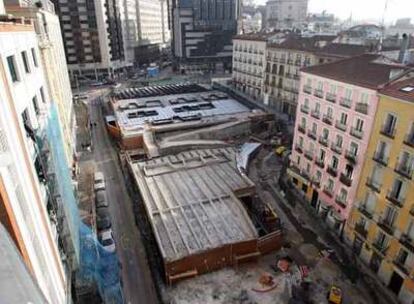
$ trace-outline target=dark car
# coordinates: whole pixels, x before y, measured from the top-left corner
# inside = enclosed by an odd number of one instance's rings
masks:
[[[96,220],[97,226],[97,230],[100,231],[106,230],[111,228],[112,225],[111,220],[109,216],[105,217],[97,217],[97,222]]]
[[[95,202],[96,208],[108,207],[109,206],[106,194],[106,191],[103,189],[99,190],[98,189],[95,193]]]

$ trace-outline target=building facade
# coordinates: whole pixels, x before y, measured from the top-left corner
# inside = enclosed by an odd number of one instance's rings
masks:
[[[236,36],[233,40],[233,61],[232,78],[235,85],[236,89],[256,99],[260,99],[262,95],[262,91],[264,75],[264,70],[266,46],[266,36],[252,34],[250,35]]]
[[[404,71],[402,67],[393,65],[379,55],[367,54],[348,59],[304,69],[302,74],[290,167],[288,172],[294,185],[304,193],[308,199],[310,204],[331,227],[342,235],[344,224],[348,217],[355,199],[358,184],[367,149],[378,102],[376,91],[379,86],[387,83],[393,74]],[[359,73],[355,71],[364,71]]]
[[[303,26],[306,21],[308,6],[308,0],[271,0],[266,2],[266,24],[267,28],[286,29],[299,28],[303,27]]]
[[[75,152],[75,123],[72,99],[72,94],[62,38],[59,19],[54,10],[54,5],[49,1],[42,1],[41,9],[37,6],[23,7],[16,6],[15,0],[6,0],[7,12],[16,16],[21,16],[32,19],[34,21],[36,33],[38,38],[40,54],[39,59],[45,71],[45,75],[48,85],[47,87],[49,95],[53,102],[57,105],[60,123],[62,127],[62,137],[64,138],[66,159],[70,168],[73,163]]]
[[[103,1],[93,0],[54,0],[55,7],[59,16],[68,67],[72,77],[76,75],[90,79],[96,79],[104,77],[113,77],[126,66],[124,47],[122,34],[121,11],[120,3],[115,0],[107,0]]]
[[[44,296],[49,303],[67,303],[71,301],[70,290],[71,254],[66,246],[70,240],[71,236],[66,238],[60,224],[64,219],[60,217],[54,195],[59,193],[51,191],[46,182],[46,171],[40,169],[42,161],[41,154],[48,153],[46,146],[40,151],[36,136],[45,125],[50,105],[50,99],[47,80],[42,67],[36,32],[32,24],[16,19],[23,23],[2,21],[0,25],[0,108],[0,220],[13,239],[26,265],[30,270]]]
[[[241,1],[237,0],[210,0],[202,1],[174,0],[171,3],[172,29],[172,49],[176,68],[183,73],[202,70],[209,71],[217,69],[230,69],[232,62],[232,38],[237,32],[238,25],[241,9]]]
[[[409,73],[402,78],[392,82],[380,91],[376,117],[366,153],[365,162],[355,199],[358,203],[352,210],[350,218],[346,226],[346,238],[356,254],[379,278],[388,288],[398,296],[400,303],[408,304],[414,301],[414,283],[413,279],[414,263],[414,220],[413,215],[414,185],[412,181],[414,164],[414,73]]]

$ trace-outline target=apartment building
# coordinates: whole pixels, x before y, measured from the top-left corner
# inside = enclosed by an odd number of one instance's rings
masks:
[[[270,36],[265,34],[247,34],[233,37],[233,61],[232,78],[236,89],[246,94],[255,99],[261,99],[262,93],[264,74],[265,56],[267,40]]]
[[[55,12],[53,3],[48,0],[41,1],[41,5],[22,6],[22,2],[15,0],[5,0],[7,13],[14,15],[32,19],[34,23],[35,29],[37,35],[40,53],[39,59],[39,63],[44,68],[48,86],[47,89],[52,102],[57,105],[60,122],[65,145],[65,154],[69,168],[73,164],[75,152],[75,125],[74,112],[72,100],[72,94],[62,38],[59,19]]]
[[[79,246],[72,224],[68,222],[68,216],[63,207],[67,202],[60,188],[56,189],[51,187],[49,174],[56,174],[55,184],[61,183],[54,167],[46,160],[57,156],[51,151],[57,147],[50,146],[44,141],[43,132],[46,127],[51,106],[48,85],[41,62],[41,53],[34,26],[31,22],[21,18],[2,19],[0,23],[0,89],[0,221],[7,229],[39,288],[48,303],[71,303],[70,288],[70,274],[77,260],[77,255],[72,249]],[[59,130],[55,130],[57,138],[61,134]],[[69,169],[62,165],[64,171]]]
[[[346,226],[346,239],[352,246],[354,252],[379,278],[389,289],[397,295],[400,302],[404,304],[413,303],[414,299],[414,284],[413,280],[414,268],[414,184],[412,180],[414,165],[414,73],[412,72],[392,82],[379,91],[379,99],[375,121],[365,155],[365,162],[361,175],[355,198],[356,202]]]
[[[232,62],[232,37],[237,34],[238,22],[241,11],[241,0],[209,0],[201,1],[173,0],[170,6],[171,13],[172,35],[172,51],[174,58],[174,66],[183,73],[199,72],[200,70],[211,71],[222,69],[230,70]]]
[[[300,28],[303,26],[306,20],[308,7],[308,0],[271,0],[266,2],[266,24],[267,28],[285,29]]]
[[[55,7],[60,19],[67,63],[71,76],[78,75],[92,79],[107,77],[111,78],[124,69],[126,65],[122,31],[120,4],[117,0],[107,0],[103,1],[93,0],[54,0]]]
[[[368,145],[378,102],[377,89],[391,78],[405,69],[401,66],[393,64],[382,56],[373,54],[366,54],[330,63],[306,68],[302,70],[293,144],[290,166],[288,173],[293,184],[305,194],[310,204],[334,230],[342,234],[345,220],[349,217],[350,211],[355,200],[357,188]]]

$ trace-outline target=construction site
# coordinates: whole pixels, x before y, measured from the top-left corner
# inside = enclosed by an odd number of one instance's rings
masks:
[[[340,284],[352,303],[370,303],[364,293],[343,277],[342,270],[320,249],[330,247],[319,241],[314,245],[317,235],[310,237],[301,235],[291,221],[277,203],[273,192],[269,190],[269,185],[277,180],[283,159],[277,159],[272,144],[283,145],[283,125],[271,114],[230,93],[192,84],[184,84],[139,88],[130,88],[112,94],[105,106],[104,116],[107,132],[118,147],[119,159],[132,205],[136,224],[140,231],[151,271],[160,301],[167,303],[276,303],[309,303],[310,299],[316,303],[325,303],[326,293],[334,284]]]

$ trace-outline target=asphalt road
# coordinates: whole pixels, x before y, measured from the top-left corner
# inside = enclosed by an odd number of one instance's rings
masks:
[[[92,128],[93,156],[97,170],[103,171],[106,179],[106,186],[107,194],[110,205],[109,207],[112,218],[112,224],[119,258],[123,266],[122,268],[124,287],[124,295],[126,303],[135,304],[143,303],[147,304],[158,303],[156,292],[148,264],[141,236],[135,223],[132,207],[132,203],[127,191],[122,173],[117,160],[117,154],[111,143],[105,128],[100,104],[92,99],[89,105],[89,112],[92,122],[98,124]]]

